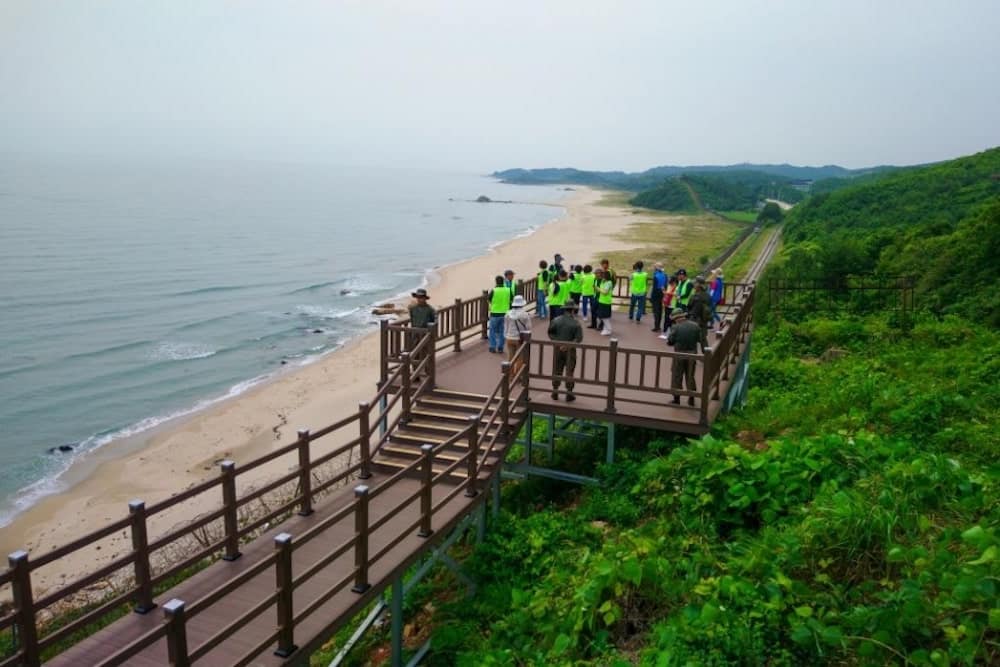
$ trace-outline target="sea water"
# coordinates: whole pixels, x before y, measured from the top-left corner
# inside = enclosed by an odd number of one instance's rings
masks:
[[[28,161],[0,159],[0,526],[47,493],[63,488],[61,476],[75,459],[118,438],[130,436],[242,392],[282,370],[309,362],[375,326],[371,306],[420,285],[430,268],[480,254],[497,241],[526,233],[563,213],[559,208],[538,202],[557,202],[565,193],[555,188],[511,186],[480,175],[407,169],[356,168],[253,162]],[[479,195],[515,203],[476,204]],[[492,275],[483,275],[483,288],[491,284]]]

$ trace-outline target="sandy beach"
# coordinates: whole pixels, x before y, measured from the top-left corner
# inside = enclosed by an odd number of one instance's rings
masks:
[[[356,411],[359,403],[373,396],[378,372],[378,337],[373,331],[312,364],[280,376],[241,395],[151,433],[116,456],[113,447],[98,456],[106,458],[67,491],[44,498],[0,531],[0,546],[9,553],[26,547],[34,558],[127,515],[129,500],[142,499],[149,505],[218,474],[218,462],[228,459],[244,463],[295,440],[299,427],[316,430]],[[528,236],[497,244],[484,255],[432,271],[427,280],[432,305],[446,306],[458,298],[470,298],[492,285],[493,276],[509,268],[525,279],[535,276],[539,259],[551,259],[557,251],[574,264],[595,261],[597,253],[630,247],[614,237],[642,218],[628,209],[598,204],[604,193],[581,187],[555,206],[563,207],[567,213]],[[127,531],[122,531],[90,549],[79,551],[42,568],[33,575],[37,592],[45,591],[62,582],[68,582],[131,549]],[[208,508],[186,503],[150,522],[150,540]],[[256,483],[288,471],[288,463],[284,460],[260,468]]]

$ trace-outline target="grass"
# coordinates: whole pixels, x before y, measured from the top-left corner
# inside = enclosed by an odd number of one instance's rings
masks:
[[[748,223],[756,222],[758,214],[756,211],[719,211],[718,214],[731,220]]]
[[[628,203],[629,193],[609,192],[600,200],[599,205],[620,208],[629,208],[638,220],[616,236],[615,240],[635,245],[630,249],[603,252],[592,260],[609,259],[612,267],[620,274],[626,273],[636,261],[642,260],[648,268],[656,261],[663,262],[668,272],[680,267],[699,267],[727,247],[743,230],[742,224],[725,222],[713,215],[705,214],[685,215],[632,207]]]

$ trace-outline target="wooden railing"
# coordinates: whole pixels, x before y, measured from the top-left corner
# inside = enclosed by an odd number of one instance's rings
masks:
[[[140,499],[128,503],[129,515],[32,560],[25,550],[9,555],[9,569],[0,575],[0,589],[9,584],[14,610],[0,618],[0,631],[13,627],[17,632],[17,653],[0,663],[0,667],[17,664],[39,665],[42,651],[101,620],[131,600],[137,613],[145,613],[155,607],[154,587],[208,557],[219,554],[224,561],[239,558],[241,541],[273,522],[297,510],[300,515],[311,515],[316,496],[351,478],[368,479],[371,475],[371,459],[387,441],[389,432],[402,421],[408,420],[413,399],[434,383],[433,331],[410,329],[406,333],[415,343],[399,355],[401,360],[389,374],[372,401],[359,403],[358,411],[318,431],[300,430],[296,441],[238,467],[233,461],[221,461],[219,475],[147,507]],[[130,533],[132,549],[95,570],[35,600],[33,596],[32,573],[60,559],[93,546],[122,530]],[[130,575],[131,586],[61,627],[40,635],[37,614],[97,583],[115,575]],[[150,541],[148,534],[149,521],[186,502],[202,507],[218,503],[218,507]],[[205,529],[213,524],[221,526],[221,535],[154,574],[152,563],[158,552],[198,532],[204,542],[209,534]],[[295,461],[291,471],[253,489],[244,482],[244,493],[238,494],[239,484],[260,467],[284,457]],[[285,486],[295,484],[293,494],[263,514],[247,515],[241,522],[241,510]],[[341,467],[315,485],[314,474],[323,466],[357,451],[359,460]],[[163,628],[136,641],[121,657],[122,662],[169,632]],[[324,453],[314,452],[313,443],[336,433],[342,436],[347,432],[348,440]],[[372,412],[385,397],[384,407],[375,418],[389,424],[372,446]],[[167,628],[184,623],[184,605],[173,610]],[[201,600],[185,613],[190,616],[210,604]],[[402,387],[401,391],[388,392],[391,385]],[[121,664],[111,656],[106,664]],[[321,525],[331,525],[328,518]]]

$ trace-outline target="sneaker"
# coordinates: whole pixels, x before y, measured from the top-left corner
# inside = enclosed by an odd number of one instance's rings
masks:
[[[554,400],[558,400],[559,396],[558,392],[554,391],[551,394],[551,398]]]
[[[610,336],[612,332],[609,330],[605,329],[600,332],[600,335],[605,336]]]
[[[566,397],[566,402],[571,402],[575,401],[575,395],[571,393],[568,393]]]
[[[668,339],[668,335],[666,334],[662,334],[658,336],[659,339],[666,340]]]

